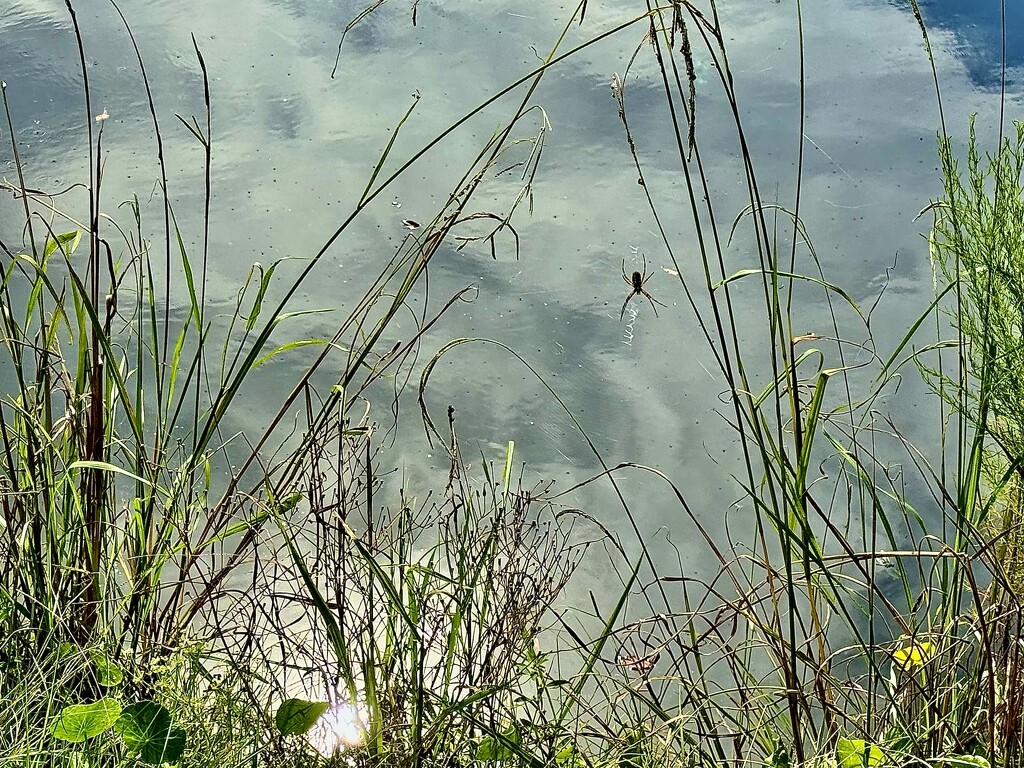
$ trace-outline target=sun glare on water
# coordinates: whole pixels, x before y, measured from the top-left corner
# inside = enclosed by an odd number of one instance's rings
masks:
[[[344,702],[340,702],[331,706],[320,718],[307,735],[311,744],[323,757],[329,757],[346,748],[357,746],[362,743],[365,733],[365,713],[362,709]]]

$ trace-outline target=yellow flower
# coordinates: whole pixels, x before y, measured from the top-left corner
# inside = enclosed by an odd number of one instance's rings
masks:
[[[894,664],[905,671],[910,671],[923,666],[935,655],[936,648],[932,643],[925,641],[920,642],[913,642],[909,645],[894,652],[893,657]]]

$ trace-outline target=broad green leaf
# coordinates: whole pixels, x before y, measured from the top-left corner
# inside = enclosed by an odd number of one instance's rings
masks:
[[[196,294],[194,277],[192,269],[183,240],[172,209],[172,219],[174,223],[175,236],[181,258],[184,273],[190,301],[190,305],[191,311],[188,316],[195,318],[197,332],[202,336],[202,317],[201,308]]]
[[[102,686],[109,687],[118,685],[123,680],[123,674],[119,667],[102,653],[98,651],[92,651],[90,656],[96,671],[97,682]]]
[[[516,751],[510,746],[521,744],[519,730],[512,726],[505,731],[500,737],[494,736],[488,736],[481,740],[477,748],[476,759],[483,761],[507,761],[516,758]]]
[[[174,724],[170,713],[164,706],[152,701],[143,701],[127,706],[116,721],[115,728],[129,750],[138,754],[142,761],[151,765],[176,762],[185,751],[186,735],[184,729]]]
[[[299,699],[288,699],[281,704],[275,716],[275,723],[278,730],[282,735],[304,735],[314,726],[319,719],[329,708],[329,702],[312,702]]]
[[[836,754],[838,768],[873,768],[884,765],[886,761],[885,753],[876,745],[870,744],[862,739],[850,739],[840,737],[837,743]]]
[[[78,246],[81,238],[81,232],[76,230],[71,232],[56,235],[56,240],[48,235],[44,245],[44,252],[43,256],[44,260],[49,257],[59,246],[65,255],[70,256]]]
[[[51,733],[60,740],[72,743],[77,743],[101,734],[113,726],[121,713],[121,705],[114,699],[107,697],[90,704],[69,705],[63,709],[51,726]]]

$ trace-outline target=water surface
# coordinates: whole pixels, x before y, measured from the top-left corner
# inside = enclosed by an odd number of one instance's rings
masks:
[[[214,149],[210,300],[224,318],[251,263],[310,257],[350,211],[393,128],[418,94],[420,101],[397,141],[394,158],[406,158],[492,93],[533,69],[555,40],[571,7],[542,1],[419,2],[414,28],[410,2],[389,1],[348,34],[336,78],[330,76],[341,28],[363,7],[357,3],[285,0],[215,3],[197,0],[125,0],[120,4],[143,51],[170,157],[170,194],[190,248],[201,240],[202,152],[173,115],[203,115],[202,86],[191,35],[203,52],[211,78]],[[445,247],[430,271],[432,306],[471,283],[479,289],[474,302],[458,305],[427,338],[421,362],[450,337],[480,335],[514,347],[553,386],[610,464],[632,459],[669,473],[708,526],[719,532],[736,492],[737,453],[720,395],[724,388],[676,281],[636,178],[609,86],[647,30],[640,23],[557,66],[534,95],[551,123],[531,214],[516,217],[523,246],[517,260],[511,239],[500,240],[496,260],[485,246]],[[827,275],[866,307],[888,286],[873,316],[874,341],[884,352],[930,301],[932,278],[918,212],[941,191],[935,139],[939,124],[932,75],[915,18],[905,2],[821,0],[804,4],[807,87],[802,213]],[[561,488],[592,475],[600,467],[566,416],[527,369],[494,348],[464,347],[439,367],[428,400],[439,416],[453,403],[467,458],[500,458],[505,441],[514,440],[534,479],[554,479]],[[0,17],[0,78],[5,80],[31,186],[59,189],[83,174],[85,144],[77,56],[66,11],[58,0],[8,0]],[[793,201],[799,137],[798,39],[794,3],[731,0],[720,3],[744,119],[765,197]],[[495,126],[506,123],[516,101],[503,98],[434,149],[371,206],[323,260],[299,293],[297,308],[350,306],[406,234],[402,219],[429,220]],[[159,177],[146,101],[130,41],[111,5],[79,2],[96,110],[106,109],[106,208],[134,193],[146,201]],[[922,2],[932,37],[950,132],[962,137],[972,112],[984,137],[995,136],[999,113],[999,3]],[[656,194],[683,272],[698,275],[698,255],[656,64],[648,47],[625,82],[628,109],[649,187]],[[720,220],[730,222],[746,203],[734,132],[711,62],[698,48],[698,136]],[[667,532],[682,550],[685,568],[698,567],[706,555],[667,489],[633,478],[623,484],[649,538]],[[388,461],[414,485],[443,483],[443,454],[426,442],[410,402]],[[246,390],[231,427],[257,436],[270,403],[280,399],[303,365],[300,356],[283,360]],[[888,403],[912,440],[934,440],[913,375]],[[585,24],[570,31],[569,44],[582,42],[642,11],[642,5],[590,0]],[[1024,17],[1012,3],[1007,12],[1008,117],[1020,114],[1019,66],[1024,55]],[[647,302],[634,302],[621,322],[622,270],[642,269],[643,259],[654,276],[647,289],[666,306],[656,318]],[[575,500],[616,530],[624,526],[610,494],[593,489]],[[830,319],[817,293],[798,312],[799,332],[828,334]],[[754,257],[753,240],[741,232],[729,250],[731,267],[750,266]],[[330,335],[341,313],[309,318],[295,336]],[[488,186],[477,206],[502,205],[516,189],[515,179]],[[756,329],[764,314],[752,295],[740,318],[744,329]],[[17,239],[16,210],[4,205],[0,223],[5,239]],[[9,177],[13,169],[6,146],[0,156]]]

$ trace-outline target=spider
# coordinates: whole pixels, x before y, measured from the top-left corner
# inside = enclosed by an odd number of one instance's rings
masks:
[[[646,258],[644,261],[643,272],[634,271],[631,277],[627,276],[624,259],[622,263],[622,276],[627,285],[631,286],[631,291],[623,303],[620,313],[620,320],[623,318],[625,310],[630,300],[635,296],[642,295],[650,301],[656,317],[658,316],[655,304],[665,307],[666,305],[659,301],[654,299],[649,292],[645,290],[644,285],[650,280],[654,273],[648,275],[646,271]]]

